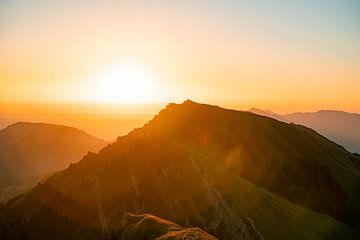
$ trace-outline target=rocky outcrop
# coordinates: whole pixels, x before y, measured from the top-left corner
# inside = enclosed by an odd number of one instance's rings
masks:
[[[126,223],[121,235],[121,239],[126,240],[132,240],[136,239],[149,240],[153,239],[162,240],[170,239],[177,240],[187,239],[196,240],[213,240],[218,239],[199,228],[188,228],[182,227],[172,222],[155,216],[150,214],[143,214],[139,215],[131,214],[126,214],[126,218],[125,221]]]

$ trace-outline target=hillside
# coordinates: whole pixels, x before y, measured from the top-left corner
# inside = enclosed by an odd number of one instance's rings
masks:
[[[124,228],[124,216],[129,212],[137,214],[150,213],[187,227],[198,227],[220,239],[355,239],[360,236],[356,231],[328,215],[335,217],[356,227],[358,208],[359,171],[349,159],[352,155],[342,148],[311,130],[298,125],[288,124],[250,113],[223,109],[218,107],[186,101],[182,104],[170,104],[142,128],[133,131],[102,150],[97,154],[88,154],[81,161],[54,175],[27,194],[10,202],[0,210],[0,232],[7,239],[94,239],[107,236],[114,231]],[[324,212],[329,215],[317,213],[313,210]]]
[[[330,141],[312,130],[299,125],[288,124],[265,117],[258,116],[251,113],[229,110],[188,101],[181,105],[171,104],[163,111],[154,120],[134,134],[152,134],[179,141],[205,152],[232,171],[253,183],[261,186],[299,204],[307,206],[315,210],[327,213],[339,219],[349,219],[349,223],[354,221],[351,215],[359,210],[358,202],[359,198],[360,172],[358,165],[359,159],[340,146]],[[324,203],[323,198],[329,200]]]
[[[74,128],[64,126],[41,123],[30,123],[20,122],[7,127],[0,131],[0,201],[6,200],[28,189],[45,176],[56,171],[66,168],[72,162],[76,162],[89,151],[97,151],[106,145],[106,142],[98,139],[84,132]]]

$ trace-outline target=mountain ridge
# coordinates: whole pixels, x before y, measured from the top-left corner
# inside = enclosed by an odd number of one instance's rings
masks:
[[[89,153],[78,162],[57,173],[25,195],[4,206],[0,215],[0,226],[10,239],[17,239],[11,224],[18,223],[19,232],[36,239],[44,239],[42,231],[54,238],[61,236],[68,239],[91,239],[121,226],[121,220],[127,211],[137,214],[148,213],[163,217],[186,227],[191,226],[199,227],[216,237],[224,239],[313,239],[353,239],[359,236],[355,230],[332,218],[314,211],[319,209],[340,219],[356,221],[356,190],[359,185],[359,172],[348,158],[349,152],[311,130],[297,125],[284,123],[250,113],[224,109],[214,106],[187,101],[182,104],[170,104],[142,128],[136,129],[104,148],[97,154]],[[355,216],[348,216],[347,203],[350,199]],[[41,219],[52,219],[53,223]],[[79,231],[71,231],[75,226]],[[307,205],[311,209],[298,205]]]

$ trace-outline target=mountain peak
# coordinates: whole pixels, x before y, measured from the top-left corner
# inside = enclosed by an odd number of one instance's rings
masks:
[[[177,107],[182,106],[190,106],[201,105],[201,104],[196,102],[189,99],[185,100],[184,102],[180,103],[169,103],[166,107],[165,109]]]
[[[188,99],[184,101],[183,104],[188,104],[186,105],[193,104],[199,104],[195,102],[190,99]]]

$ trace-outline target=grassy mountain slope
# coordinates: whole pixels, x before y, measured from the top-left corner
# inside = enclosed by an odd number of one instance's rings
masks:
[[[95,154],[88,154],[81,161],[54,175],[27,194],[5,205],[0,211],[0,231],[5,239],[94,239],[106,236],[110,233],[123,228],[124,217],[128,211],[136,214],[149,213],[170,220],[186,227],[199,227],[221,239],[355,239],[359,237],[358,232],[330,217],[292,203],[297,202],[349,220],[348,209],[356,210],[358,171],[347,157],[349,152],[305,127],[287,124],[249,113],[233,111],[187,101],[181,105],[171,104],[141,129],[137,129]]]
[[[87,155],[84,159],[65,170],[56,174],[24,196],[6,205],[3,217],[6,227],[10,232],[9,239],[15,239],[30,235],[32,239],[43,239],[65,237],[59,234],[68,233],[66,239],[89,239],[88,232],[85,228],[78,235],[68,230],[75,228],[74,223],[91,228],[93,233],[108,233],[116,229],[122,228],[123,216],[129,211],[137,214],[148,213],[171,220],[185,226],[200,227],[211,234],[225,238],[240,239],[261,239],[253,225],[248,222],[243,215],[234,214],[227,204],[221,193],[212,189],[213,182],[219,178],[210,179],[199,172],[183,147],[170,143],[164,139],[147,137],[143,139],[134,138],[129,136],[119,140],[112,145],[100,151],[99,155],[93,154]],[[10,223],[21,223],[16,225],[17,233],[21,228],[24,235],[15,236]],[[25,217],[29,222],[21,222]],[[100,235],[94,235],[95,239]]]
[[[353,155],[340,146],[320,135],[308,128],[298,125],[288,124],[266,117],[260,116],[247,112],[234,111],[188,101],[181,105],[171,104],[143,128],[133,132],[134,135],[144,135],[149,134],[161,136],[178,141],[198,149],[211,156],[224,166],[251,182],[278,194],[294,202],[328,214],[351,225],[359,227],[360,175],[360,170],[357,163],[353,159]]]
[[[293,239],[355,239],[360,236],[358,232],[332,218],[327,215],[318,213],[307,208],[292,203],[287,200],[280,197],[275,194],[254,185],[240,178],[234,173],[221,166],[222,171],[226,172],[226,184],[223,184],[223,189],[218,185],[219,189],[222,189],[225,193],[225,197],[228,201],[228,203],[237,214],[244,214],[248,216],[264,237],[264,239],[282,239],[286,240]],[[215,168],[219,167],[218,163],[209,156],[195,150],[191,150],[193,156],[197,154],[203,156],[206,165],[212,164]]]
[[[89,155],[66,170],[56,174],[25,196],[8,204],[2,214],[6,229],[2,232],[10,231],[8,239],[22,239],[25,235],[37,239],[61,238],[74,239],[90,239],[103,236],[102,232],[109,233],[115,230],[123,229],[122,222],[127,212],[143,213],[148,212],[171,220],[185,226],[198,226],[221,239],[261,239],[257,232],[265,239],[354,239],[359,235],[353,230],[328,216],[314,212],[306,208],[298,206],[269,192],[243,180],[236,174],[230,171],[209,156],[193,148],[166,142],[162,139],[149,137],[142,139],[125,137],[113,145],[101,151],[100,155]],[[240,233],[246,229],[244,237]],[[14,232],[23,234],[14,236]],[[13,231],[10,226],[15,226]],[[158,153],[164,148],[164,152]],[[27,221],[23,222],[24,217]]]

